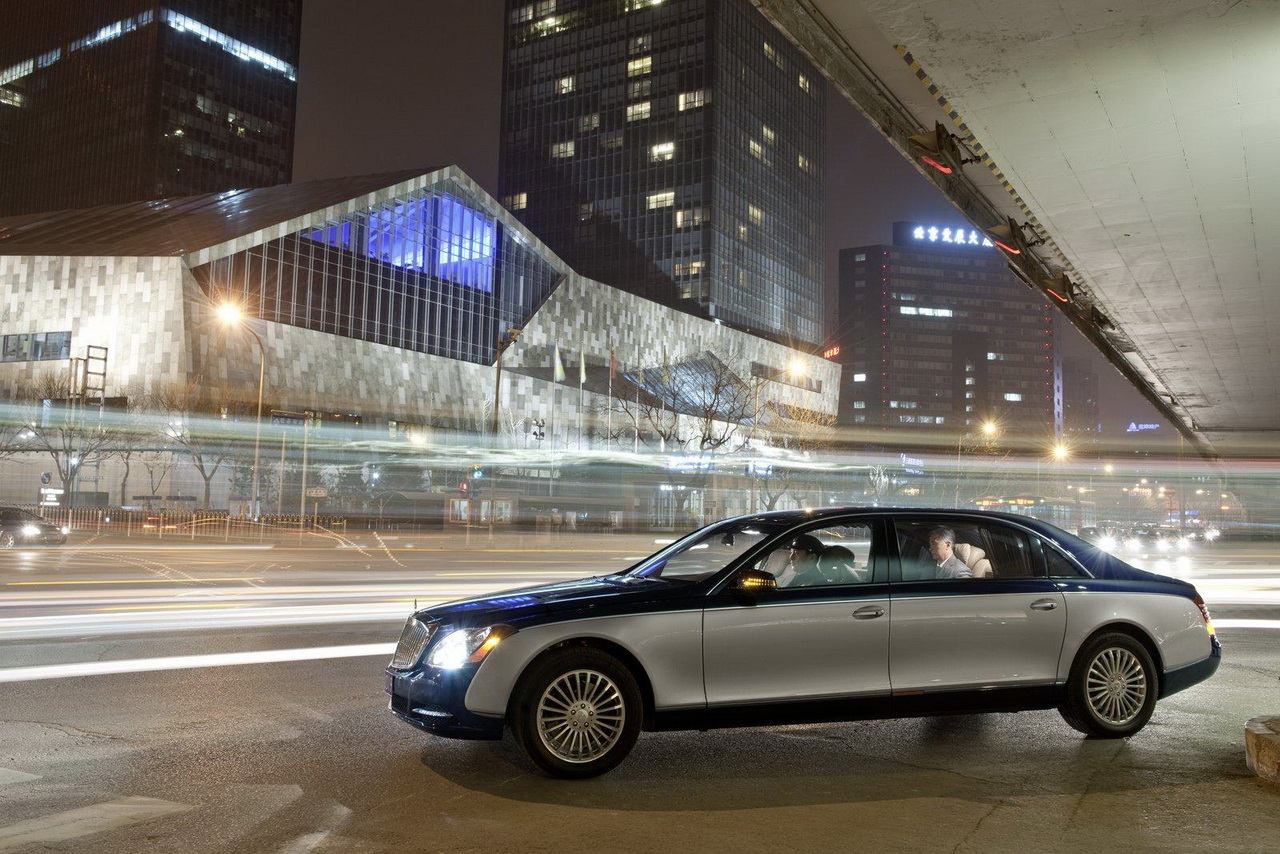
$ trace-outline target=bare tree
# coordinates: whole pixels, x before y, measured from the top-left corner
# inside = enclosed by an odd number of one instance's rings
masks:
[[[150,405],[162,418],[159,428],[161,441],[186,454],[204,483],[202,507],[208,508],[211,503],[212,480],[226,461],[235,453],[236,446],[220,423],[216,423],[212,415],[216,407],[220,412],[222,407],[213,400],[207,387],[198,380],[160,384],[152,391]],[[234,402],[226,404],[228,414],[234,408],[237,413],[244,407]]]
[[[771,444],[792,458],[807,462],[818,452],[830,446],[835,437],[835,416],[801,407],[772,402],[761,406],[760,421]],[[773,510],[784,496],[791,492],[798,499],[801,492],[815,489],[819,482],[810,467],[787,464],[785,458],[774,465],[770,477],[760,477],[760,496],[767,510]]]

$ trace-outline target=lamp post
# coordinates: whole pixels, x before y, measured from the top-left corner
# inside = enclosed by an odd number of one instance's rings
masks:
[[[792,360],[790,364],[785,368],[769,371],[757,377],[754,390],[754,405],[752,415],[752,424],[748,442],[754,455],[754,442],[760,414],[760,391],[765,382],[774,381],[783,376],[802,377],[805,372],[805,363],[798,358]],[[752,513],[757,512],[758,477],[755,468],[755,460],[749,462],[750,468],[751,498],[750,504]]]
[[[260,352],[260,364],[255,425],[254,455],[252,469],[252,486],[251,505],[253,517],[256,521],[260,517],[259,500],[259,461],[261,421],[265,375],[265,366],[266,356],[264,343],[258,333],[249,326],[239,305],[231,302],[224,302],[217,309],[217,315],[224,326],[228,328],[240,328],[249,332],[258,345]]]
[[[957,442],[956,467],[955,492],[953,503],[955,507],[959,509],[959,494],[961,482],[961,457],[963,442],[967,434],[962,431],[959,436]],[[999,434],[999,426],[994,422],[989,420],[984,422],[981,428],[981,433],[988,443],[993,442]]]
[[[1052,447],[1050,451],[1050,455],[1053,461],[1057,463],[1065,462],[1070,456],[1070,447],[1061,441],[1057,441]],[[1041,458],[1037,455],[1037,491],[1040,492],[1043,490],[1040,477],[1040,470]]]

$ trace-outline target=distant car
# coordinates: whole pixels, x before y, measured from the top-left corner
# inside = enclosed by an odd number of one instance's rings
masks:
[[[1207,608],[1191,584],[1136,569],[1073,535],[1031,518],[1000,513],[836,508],[751,515],[708,525],[621,572],[564,583],[520,589],[424,609],[408,619],[385,677],[392,713],[418,728],[450,738],[497,739],[508,724],[530,759],[546,773],[564,777],[593,777],[619,764],[642,730],[673,730],[1054,708],[1077,730],[1103,739],[1130,736],[1143,728],[1160,699],[1212,676],[1222,655]]]
[[[40,516],[17,508],[0,508],[0,548],[11,548],[24,545],[64,544],[67,539],[68,529],[54,524]]]

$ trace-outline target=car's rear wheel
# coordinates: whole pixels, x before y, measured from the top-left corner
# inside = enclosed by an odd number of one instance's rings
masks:
[[[549,775],[567,778],[586,778],[603,774],[619,764],[635,745],[640,729],[643,704],[637,682],[627,667],[606,652],[592,648],[579,647],[557,650],[532,666],[518,684],[510,717],[515,737],[532,762]]]
[[[1145,726],[1153,713],[1158,693],[1158,678],[1153,660],[1144,646],[1129,634],[1109,632],[1091,639],[1076,656],[1068,681],[1066,698],[1059,710],[1069,725],[1087,735],[1102,738],[1119,738],[1135,734]]]

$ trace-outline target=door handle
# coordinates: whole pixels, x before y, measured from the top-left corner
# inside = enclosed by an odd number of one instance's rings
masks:
[[[1051,599],[1042,599],[1031,603],[1030,608],[1034,610],[1043,611],[1049,611],[1055,609],[1057,606],[1057,602]]]
[[[871,605],[873,606],[866,606],[855,611],[852,615],[855,619],[865,620],[870,619],[874,619],[883,616],[885,611],[883,607]]]

